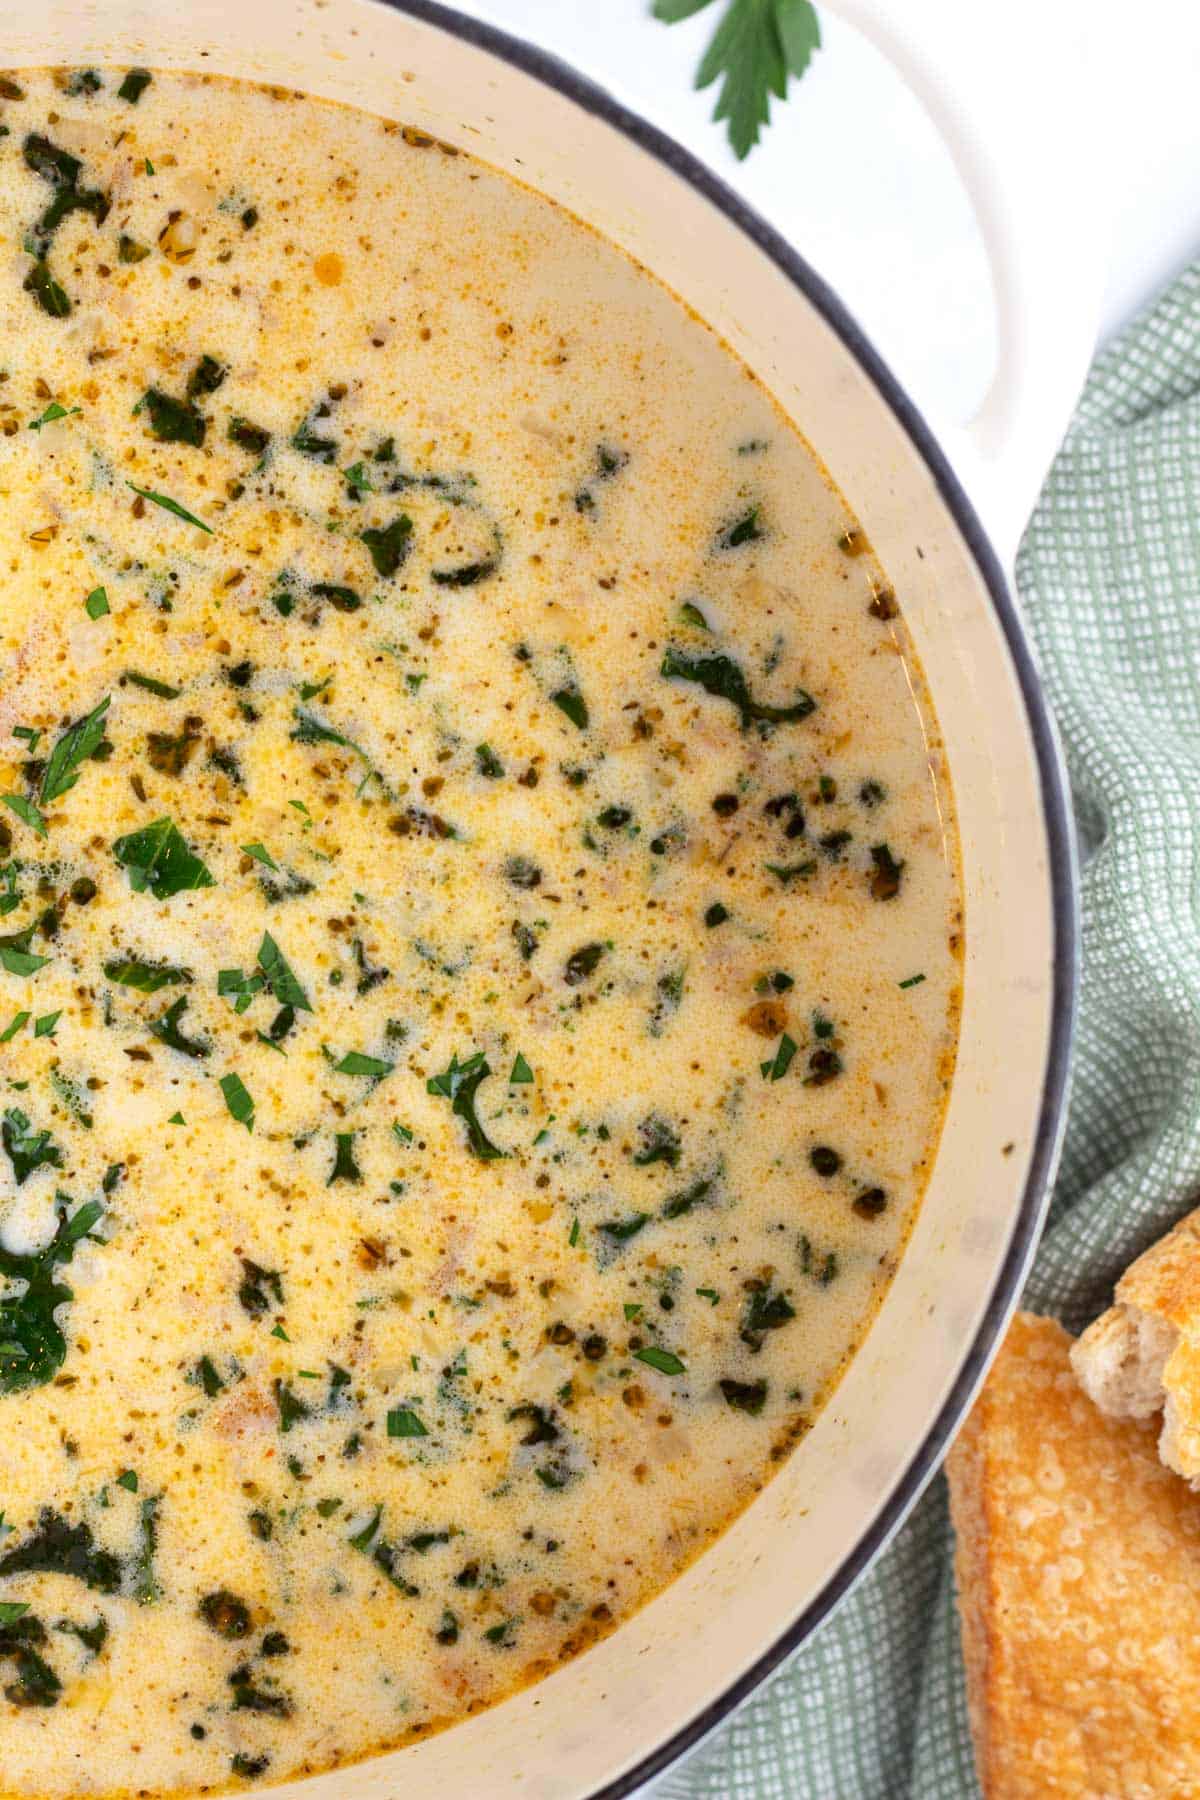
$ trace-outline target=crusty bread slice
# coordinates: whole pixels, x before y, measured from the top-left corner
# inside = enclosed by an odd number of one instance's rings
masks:
[[[1132,1264],[1116,1286],[1113,1306],[1093,1323],[1072,1348],[1071,1361],[1078,1381],[1092,1400],[1110,1417],[1142,1419],[1164,1412],[1159,1452],[1167,1466],[1200,1488],[1200,1213],[1197,1209]]]
[[[1196,1800],[1200,1793],[1200,1503],[1157,1457],[1152,1426],[1104,1417],[1082,1393],[1071,1373],[1068,1335],[1055,1322],[1021,1314],[1017,1318],[947,1462],[957,1546],[955,1562],[972,1734],[985,1800]]]

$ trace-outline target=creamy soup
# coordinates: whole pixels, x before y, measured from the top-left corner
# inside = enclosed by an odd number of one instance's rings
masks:
[[[953,1062],[961,948],[953,811],[937,730],[896,596],[813,452],[724,345],[653,279],[565,213],[452,148],[364,114],[210,79],[91,69],[0,81],[0,1791],[20,1796],[176,1792],[282,1779],[396,1746],[498,1701],[621,1623],[727,1527],[812,1424],[865,1332],[902,1251],[934,1154]]]

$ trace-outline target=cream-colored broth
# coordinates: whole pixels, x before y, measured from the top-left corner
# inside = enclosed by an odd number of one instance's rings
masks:
[[[24,1796],[189,1790],[331,1766],[454,1721],[552,1668],[649,1598],[731,1520],[810,1423],[857,1344],[901,1252],[935,1147],[953,1058],[960,930],[951,797],[928,698],[883,574],[811,451],[729,352],[664,289],[565,214],[465,156],[361,114],[207,79],[156,76],[134,99],[107,70],[99,80],[21,73],[3,91],[0,149],[0,789],[18,801],[3,813],[1,1027],[0,1244],[9,1255],[0,1336],[0,1790]],[[27,1254],[74,1292],[56,1306],[63,1355],[31,1380]],[[92,748],[61,792],[50,751],[89,714]]]

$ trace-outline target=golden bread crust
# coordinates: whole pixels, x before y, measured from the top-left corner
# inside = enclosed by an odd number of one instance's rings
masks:
[[[1104,1417],[1081,1392],[1070,1370],[1070,1338],[1055,1322],[1019,1313],[947,1464],[957,1542],[955,1565],[977,1768],[986,1800],[1185,1800],[1200,1795],[1200,1503],[1157,1459],[1154,1426]]]

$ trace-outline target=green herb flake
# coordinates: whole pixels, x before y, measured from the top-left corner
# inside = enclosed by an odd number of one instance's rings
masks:
[[[395,1066],[393,1062],[357,1051],[351,1051],[344,1056],[340,1062],[335,1065],[335,1072],[355,1076],[365,1076],[377,1079],[381,1079],[392,1072]]]
[[[633,1352],[636,1359],[664,1374],[670,1376],[685,1374],[685,1365],[675,1353],[654,1345],[644,1346]]]
[[[164,987],[190,981],[191,977],[188,971],[181,967],[147,962],[134,959],[114,959],[103,964],[105,977],[119,984],[149,994],[155,993]]]
[[[352,1131],[344,1133],[336,1133],[335,1161],[327,1182],[327,1187],[342,1181],[356,1185],[360,1184],[363,1178],[354,1155],[354,1141],[356,1133]]]
[[[898,985],[901,990],[911,989],[923,983],[926,979],[925,973],[917,973],[899,982]]]
[[[133,892],[150,891],[156,899],[164,900],[180,893],[215,886],[214,879],[202,860],[191,852],[175,824],[165,816],[136,832],[116,839],[112,852],[128,873]]]
[[[278,871],[278,865],[261,843],[257,841],[253,843],[242,845],[241,849],[244,854],[271,870]]]
[[[23,796],[7,793],[0,795],[0,799],[7,808],[41,838],[47,837],[47,825],[44,817],[35,805]]]
[[[87,615],[91,620],[96,621],[110,613],[110,607],[106,591],[102,585],[91,591],[85,598],[84,605]]]
[[[197,528],[208,535],[214,535],[213,529],[171,497],[128,481],[125,484],[140,497],[151,502],[184,522]]]
[[[11,1042],[32,1016],[28,1010],[21,1010],[16,1013],[10,1023],[0,1035],[0,1043]]]
[[[253,1132],[255,1107],[254,1102],[239,1075],[230,1073],[221,1077],[219,1083],[229,1113],[238,1122],[243,1124],[249,1132]]]
[[[49,963],[52,959],[29,952],[24,946],[32,932],[16,934],[17,939],[0,940],[0,968],[9,973],[21,977],[32,976]]]
[[[134,1494],[138,1491],[139,1481],[137,1474],[131,1470],[126,1470],[116,1478],[116,1485]]]
[[[531,1084],[535,1080],[533,1070],[523,1055],[519,1052],[514,1061],[512,1070],[509,1077],[509,1085]]]
[[[492,1072],[483,1052],[476,1052],[460,1064],[455,1052],[447,1069],[426,1082],[427,1093],[451,1099],[453,1114],[463,1119],[467,1127],[468,1146],[478,1160],[487,1161],[502,1159],[506,1153],[489,1140],[476,1114],[476,1099],[479,1087]]]
[[[760,1071],[763,1077],[773,1082],[781,1079],[787,1072],[797,1051],[798,1046],[786,1031],[782,1036],[775,1055],[770,1059],[760,1064]]]
[[[128,71],[117,90],[117,97],[132,105],[137,105],[146,88],[150,86],[153,79],[149,71],[143,68],[134,68]]]
[[[53,1037],[58,1022],[62,1015],[62,1008],[53,1012],[38,1017],[35,1021],[33,1034],[35,1038]]]
[[[405,1407],[390,1409],[387,1414],[387,1436],[394,1439],[415,1438],[423,1438],[429,1435],[427,1429],[414,1411]]]
[[[40,417],[29,422],[29,430],[39,430],[47,425],[78,414],[83,410],[79,407],[66,408],[55,402],[51,402]]]
[[[587,705],[581,690],[573,684],[558,688],[550,694],[550,699],[579,730],[587,729],[589,721],[589,714]]]
[[[264,933],[257,960],[269,988],[281,1006],[288,1006],[300,1011],[312,1012],[313,1008],[302,985],[297,978],[270,933]]]
[[[81,764],[95,753],[104,737],[105,719],[111,700],[107,695],[90,713],[70,726],[58,739],[47,762],[42,780],[39,797],[43,806],[50,804],[72,789],[77,784]]]

